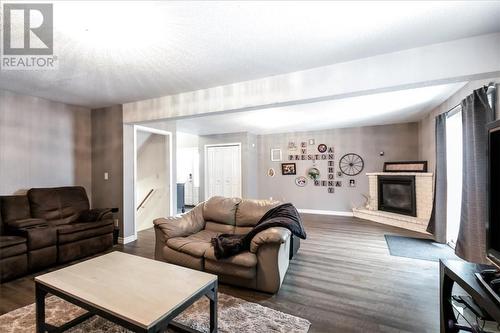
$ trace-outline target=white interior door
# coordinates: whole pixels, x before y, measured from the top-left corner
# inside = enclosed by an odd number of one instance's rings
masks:
[[[206,151],[206,173],[205,177],[206,189],[206,195],[207,199],[213,196],[236,197],[241,197],[241,148],[239,144],[237,145],[207,146]]]

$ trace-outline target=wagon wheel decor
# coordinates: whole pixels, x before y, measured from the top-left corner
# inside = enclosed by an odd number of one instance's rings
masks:
[[[355,176],[357,175],[363,170],[364,166],[364,162],[362,158],[358,155],[354,153],[349,153],[342,156],[342,157],[339,162],[339,166],[341,171],[346,175],[351,176]]]

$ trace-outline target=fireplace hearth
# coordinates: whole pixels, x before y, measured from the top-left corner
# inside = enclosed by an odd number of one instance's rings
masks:
[[[417,216],[415,182],[415,176],[403,176],[378,176],[378,210],[406,215],[415,217]]]

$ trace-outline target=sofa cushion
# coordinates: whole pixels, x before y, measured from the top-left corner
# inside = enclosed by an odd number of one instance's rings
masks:
[[[236,209],[241,200],[240,198],[226,198],[218,196],[211,198],[204,203],[203,212],[203,216],[205,221],[212,221],[223,224],[231,225],[235,226],[235,217]]]
[[[235,218],[235,225],[239,227],[250,227],[255,226],[258,221],[263,217],[266,212],[280,204],[280,201],[259,200],[247,199],[243,199],[239,204],[236,211]]]
[[[16,195],[14,196],[5,196],[1,197],[1,203],[0,203],[2,219],[5,224],[10,224],[8,223],[12,221],[26,219],[30,218],[30,208],[29,204],[28,197],[24,195]]]
[[[256,274],[256,267],[247,267],[233,264],[222,261],[211,260],[209,259],[205,259],[204,267],[205,265],[205,271],[211,273],[219,275],[232,276],[245,279],[251,279],[255,278]]]
[[[58,227],[58,243],[63,244],[80,240],[94,237],[105,234],[112,233],[114,228],[113,221],[111,220],[101,220],[103,221],[94,222],[72,223],[64,225]]]
[[[33,218],[29,218],[25,219],[22,219],[8,222],[8,227],[11,228],[15,228],[15,229],[32,227],[37,226],[47,226],[47,222],[43,219]]]
[[[233,234],[234,232],[235,227],[232,225],[223,224],[216,222],[210,221],[206,221],[205,226],[205,230],[207,230],[219,233]]]
[[[164,246],[162,250],[163,258],[169,263],[202,271],[204,270],[204,258],[200,257],[196,257],[191,255],[174,250],[167,246]]]
[[[167,242],[167,246],[174,250],[194,256],[200,258],[202,258],[207,250],[212,247],[211,243],[211,239],[218,236],[219,233],[207,230],[203,230],[187,237],[180,237],[170,238]]]
[[[33,188],[28,191],[28,197],[30,204],[32,217],[38,218],[42,218],[48,221],[52,221],[54,224],[58,225],[72,222],[77,220],[81,211],[87,210],[90,208],[88,198],[84,188],[77,186],[73,186],[71,187],[47,188]]]
[[[27,249],[26,243],[26,239],[22,237],[14,236],[0,236],[0,258],[5,258],[15,256],[21,254],[26,253]]]
[[[246,251],[230,257],[223,259],[217,259],[215,256],[213,247],[209,247],[211,248],[207,249],[204,255],[205,258],[222,263],[225,263],[240,266],[247,267],[249,268],[257,266],[257,256],[250,252]]]

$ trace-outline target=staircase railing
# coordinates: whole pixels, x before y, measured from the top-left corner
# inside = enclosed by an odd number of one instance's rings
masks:
[[[137,207],[137,212],[140,208],[144,208],[145,203],[150,199],[152,195],[155,190],[156,189],[151,189],[141,202]]]

